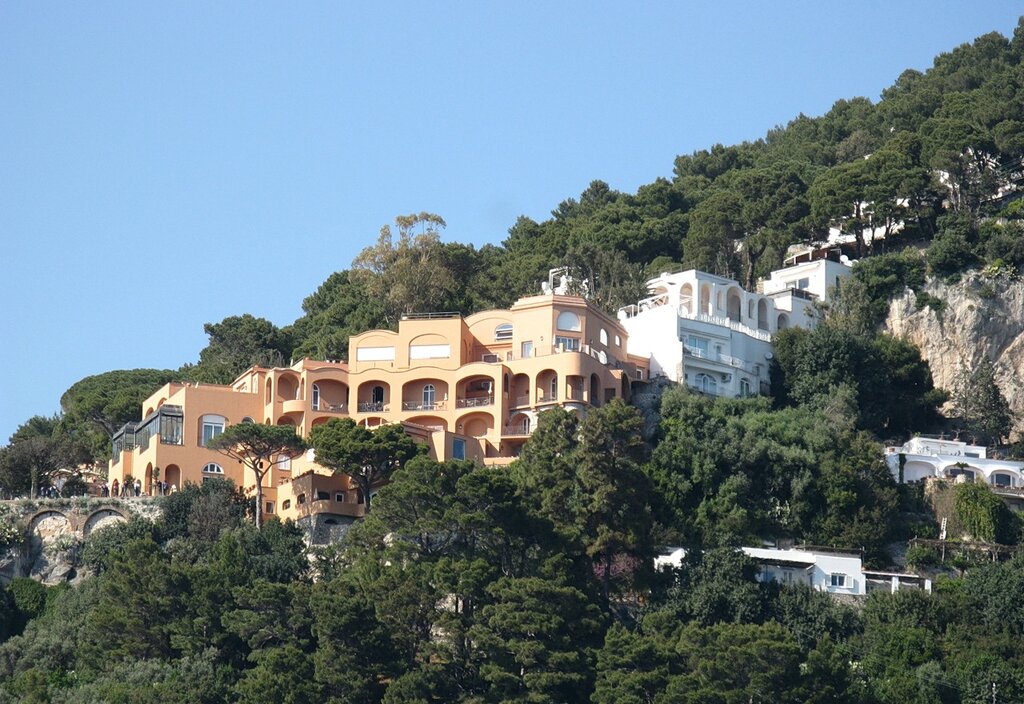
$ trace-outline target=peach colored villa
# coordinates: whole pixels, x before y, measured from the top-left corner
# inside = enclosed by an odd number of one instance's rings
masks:
[[[170,382],[143,403],[142,421],[128,424],[115,434],[108,478],[123,483],[127,475],[142,481],[145,493],[153,494],[159,480],[178,487],[210,477],[226,477],[249,489],[256,479],[242,467],[203,445],[232,423],[251,422],[291,425],[304,437],[316,425],[336,417],[349,417],[368,427],[399,421],[413,438],[429,445],[431,457],[441,460],[466,458],[488,464],[507,464],[515,458],[535,427],[538,413],[556,406],[581,414],[618,396],[629,400],[631,381],[647,378],[648,360],[627,354],[627,332],[620,323],[579,297],[555,294],[521,298],[508,310],[489,310],[466,317],[450,312],[407,316],[400,321],[398,331],[372,330],[349,338],[349,363],[304,359],[286,368],[251,367],[228,386]],[[299,458],[278,460],[264,480],[264,513],[294,519],[326,519],[328,524],[343,524],[363,514],[362,498],[344,476],[334,476],[314,463],[311,452]]]

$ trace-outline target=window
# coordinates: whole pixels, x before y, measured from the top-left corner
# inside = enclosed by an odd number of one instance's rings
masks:
[[[254,424],[254,419],[248,416],[246,416],[242,419],[241,423],[246,424]]]
[[[580,347],[580,339],[575,337],[561,336],[555,336],[555,344],[556,348],[566,351],[579,351]]]
[[[621,339],[619,335],[615,335],[614,339],[616,348],[617,347],[621,347]]]
[[[688,335],[686,341],[687,352],[695,356],[703,358],[709,358],[709,340],[692,335]]]
[[[579,316],[574,313],[568,311],[564,311],[558,314],[556,322],[556,326],[558,330],[570,331],[581,332],[581,322]]]
[[[808,289],[810,284],[808,277],[798,279],[797,284],[797,288],[801,290]]]
[[[607,346],[608,344],[608,334],[606,330],[602,328],[599,334],[599,340],[601,344]]]
[[[452,459],[459,460],[465,460],[466,440],[459,438],[453,439],[452,452]]]
[[[265,509],[265,513],[269,514],[273,514],[274,512],[274,503],[272,502],[266,502]]]
[[[741,397],[748,397],[752,395],[750,382],[747,378],[742,378],[739,385],[740,393]]]
[[[182,434],[183,422],[183,417],[177,416],[165,415],[161,414],[160,421],[160,443],[165,444],[179,445],[183,444]]]
[[[280,455],[277,457],[276,464],[280,471],[291,471],[291,457],[284,455]]]
[[[380,385],[373,387],[371,394],[371,399],[372,403],[376,404],[380,404],[384,402],[384,388]]]
[[[224,474],[223,470],[218,464],[214,463],[208,463],[203,467],[202,472],[205,474]]]
[[[285,510],[289,509],[291,506],[291,501],[289,500],[284,500],[282,503],[282,509]]]
[[[712,375],[700,373],[696,377],[696,381],[695,386],[697,390],[707,394],[717,394],[717,381]]]
[[[525,359],[533,357],[533,345],[532,341],[523,341],[521,344],[521,357]]]
[[[431,384],[424,385],[422,396],[423,403],[422,404],[424,409],[433,409],[435,404],[435,387]]]
[[[225,422],[224,417],[217,415],[204,415],[202,418],[202,445],[207,445],[209,441],[223,433]]]
[[[320,402],[320,392],[319,388],[317,384],[313,384],[311,391],[311,406],[312,410],[319,410]]]
[[[339,492],[335,494],[335,501],[340,503],[344,503],[346,500],[346,496],[345,492]]]
[[[513,335],[513,326],[510,324],[501,324],[495,330],[494,337],[496,341],[508,341],[512,339]]]
[[[846,588],[846,574],[832,573],[830,576],[830,586],[834,588]]]
[[[305,493],[302,493],[298,495],[297,499],[297,503],[298,505],[302,505],[306,502],[306,497]]]
[[[321,501],[321,500],[326,501],[330,501],[330,493],[327,491],[317,491],[317,495],[316,500]]]
[[[550,393],[552,398],[556,398],[558,394],[558,379],[557,375],[552,377],[550,384]]]
[[[991,485],[999,487],[1010,487],[1012,484],[1012,479],[1010,475],[999,473],[991,475]]]

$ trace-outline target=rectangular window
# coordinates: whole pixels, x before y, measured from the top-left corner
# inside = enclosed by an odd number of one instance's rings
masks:
[[[359,347],[356,352],[356,357],[357,361],[393,361],[395,358],[395,347]]]
[[[335,501],[340,503],[344,503],[346,500],[346,496],[345,492],[338,492],[335,496]]]
[[[203,422],[203,446],[207,445],[209,441],[223,433],[224,427],[223,423],[207,422]]]
[[[453,439],[452,452],[452,458],[456,460],[464,460],[465,458],[466,443],[464,439],[458,438]]]
[[[801,290],[809,289],[810,283],[809,278],[805,278],[798,279],[797,284],[797,288]]]
[[[321,500],[328,501],[330,500],[330,493],[326,491],[317,491],[317,501]]]
[[[579,351],[580,347],[580,340],[579,338],[564,336],[555,336],[555,344],[556,348],[566,351]]]
[[[282,504],[282,509],[285,510],[289,509],[291,505],[291,501],[289,500],[284,500]]]
[[[532,341],[523,341],[521,344],[521,357],[524,359],[531,358],[533,355],[533,345]]]
[[[846,588],[846,575],[844,574],[832,573],[831,576],[830,586],[838,588]]]
[[[305,503],[306,497],[304,493],[298,495],[297,500],[297,504],[301,505]]]
[[[409,351],[411,360],[426,359],[448,359],[451,355],[451,349],[449,344],[441,344],[439,345],[411,345]]]
[[[274,512],[274,503],[272,502],[266,502],[266,504],[265,513],[269,514],[273,514]]]
[[[183,418],[179,416],[161,416],[160,423],[160,442],[164,444],[179,445],[183,444],[182,432],[183,424]]]

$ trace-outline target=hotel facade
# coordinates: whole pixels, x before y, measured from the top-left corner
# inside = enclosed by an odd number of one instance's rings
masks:
[[[433,313],[403,317],[396,330],[372,330],[349,338],[349,362],[302,360],[284,368],[251,367],[229,385],[169,383],[143,402],[141,422],[127,424],[115,434],[107,481],[141,481],[144,493],[153,494],[160,481],[177,488],[212,477],[225,477],[251,491],[256,478],[242,466],[205,446],[231,424],[249,422],[291,426],[305,438],[312,428],[333,418],[349,418],[369,428],[388,423],[402,423],[407,433],[429,447],[431,456],[439,460],[468,459],[487,464],[506,464],[515,459],[536,425],[538,414],[550,408],[564,408],[580,415],[615,398],[630,399],[631,382],[648,378],[648,359],[627,354],[628,332],[619,322],[580,297],[552,293],[520,299],[508,310],[489,310],[465,317],[455,313]],[[347,478],[317,466],[311,450],[299,458],[280,458],[265,475],[263,513],[299,520],[317,515],[349,520],[363,515],[363,498]]]

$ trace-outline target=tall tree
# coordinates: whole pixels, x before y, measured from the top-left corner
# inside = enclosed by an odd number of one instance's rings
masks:
[[[368,513],[371,505],[371,491],[382,482],[390,478],[392,473],[425,449],[409,438],[400,424],[387,424],[373,431],[357,424],[350,418],[339,419],[335,418],[314,428],[310,434],[310,442],[315,451],[316,463],[351,478],[360,490]]]
[[[256,510],[254,519],[257,527],[261,527],[263,507],[262,496],[262,481],[276,459],[283,457],[294,457],[302,453],[307,447],[306,442],[296,434],[294,428],[287,426],[278,426],[244,422],[226,428],[223,433],[207,443],[207,447],[236,460],[254,473],[255,481]]]
[[[218,323],[208,323],[203,326],[209,338],[209,344],[200,353],[199,364],[182,368],[182,374],[198,381],[223,384],[229,383],[240,374],[252,365],[271,366],[282,366],[289,360],[292,346],[288,335],[268,320],[246,314],[239,316],[230,316]]]
[[[962,370],[955,383],[954,401],[954,413],[964,429],[971,437],[973,442],[998,443],[1009,434],[1013,426],[1013,422],[1008,403],[995,381],[995,368],[988,359],[984,359],[971,370]]]

